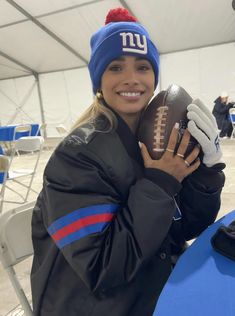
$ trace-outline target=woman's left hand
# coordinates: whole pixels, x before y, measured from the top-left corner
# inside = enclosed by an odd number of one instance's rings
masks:
[[[188,111],[187,116],[189,120],[188,125],[188,129],[191,134],[198,142],[201,146],[202,150],[204,154],[203,158],[203,162],[207,167],[211,167],[218,163],[223,162],[222,156],[222,152],[220,146],[217,124],[214,117],[207,107],[203,104],[200,99],[195,100],[187,107]]]
[[[159,160],[153,160],[150,156],[146,147],[143,143],[140,144],[141,152],[144,162],[145,168],[154,168],[159,169],[173,176],[180,182],[186,177],[198,168],[200,164],[200,161],[198,157],[200,150],[200,146],[195,146],[189,155],[185,158],[185,153],[189,143],[190,138],[190,134],[187,129],[185,130],[176,154],[174,154],[177,142],[178,136],[178,126],[176,126],[172,129],[168,144],[167,149]]]

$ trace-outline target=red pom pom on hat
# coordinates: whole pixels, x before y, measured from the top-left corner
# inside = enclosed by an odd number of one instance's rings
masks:
[[[137,22],[137,20],[134,16],[130,15],[129,11],[127,9],[123,8],[120,7],[120,8],[111,9],[108,13],[106,17],[105,24],[106,25],[111,22]]]

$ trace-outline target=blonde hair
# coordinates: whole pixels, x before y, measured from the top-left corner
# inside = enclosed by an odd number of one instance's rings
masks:
[[[117,121],[115,116],[113,112],[105,106],[104,106],[102,101],[103,99],[99,94],[95,95],[94,101],[88,108],[77,120],[74,124],[71,129],[72,131],[77,128],[87,123],[89,123],[94,122],[97,118],[102,117],[102,116],[106,118],[108,122],[108,125],[106,129],[101,131],[100,129],[99,132],[108,132],[116,128],[117,124]]]

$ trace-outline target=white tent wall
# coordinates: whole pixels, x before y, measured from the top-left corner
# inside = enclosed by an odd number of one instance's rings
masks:
[[[58,125],[62,124],[69,130],[78,117],[92,102],[93,97],[92,94],[91,83],[87,67],[77,69],[41,75],[39,76],[41,89],[45,121],[47,125],[47,137],[57,137],[58,134],[55,128]]]
[[[162,54],[160,58],[160,77],[158,89],[166,89],[170,83],[178,84],[184,87],[193,97],[200,97],[211,110],[215,99],[224,89],[229,92],[231,100],[235,100],[235,43],[220,45],[168,54]],[[63,124],[68,130],[76,119],[91,103],[93,99],[88,69],[86,67],[76,69],[39,75],[44,114],[48,137],[59,137],[58,133],[55,128],[58,124]],[[34,122],[41,123],[41,117],[39,100],[37,87],[34,76],[28,76],[15,79],[4,80],[0,81],[0,119],[2,125],[7,124]],[[22,106],[22,111],[18,111],[18,115],[14,118],[16,111],[16,107]]]
[[[1,125],[5,125],[9,124],[35,122],[41,122],[41,117],[39,103],[37,87],[34,76],[29,76],[27,77],[20,77],[22,78],[4,80],[0,81],[0,117]]]
[[[203,101],[212,111],[214,101],[220,94],[224,90],[228,92],[231,100],[235,101],[235,43],[230,43],[221,45],[220,45],[197,49],[161,55],[160,60],[160,79],[161,89],[166,89],[170,84],[174,83],[182,86],[191,94],[193,98],[200,97]]]
[[[47,124],[47,137],[58,137],[59,135],[55,127],[62,124],[69,130],[76,119],[92,102],[93,97],[90,78],[87,67],[76,69],[39,75],[45,123]],[[28,76],[19,78],[0,81],[0,117],[1,125],[11,124],[34,123],[42,123],[37,85],[34,76]]]

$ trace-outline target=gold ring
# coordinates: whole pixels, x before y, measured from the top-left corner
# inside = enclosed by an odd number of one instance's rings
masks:
[[[166,151],[173,153],[174,153],[174,150],[170,149],[171,148],[166,148]]]
[[[187,167],[190,167],[190,163],[186,160],[184,160],[184,164],[185,163]]]
[[[182,158],[184,158],[184,155],[179,153],[176,154],[176,155]]]

